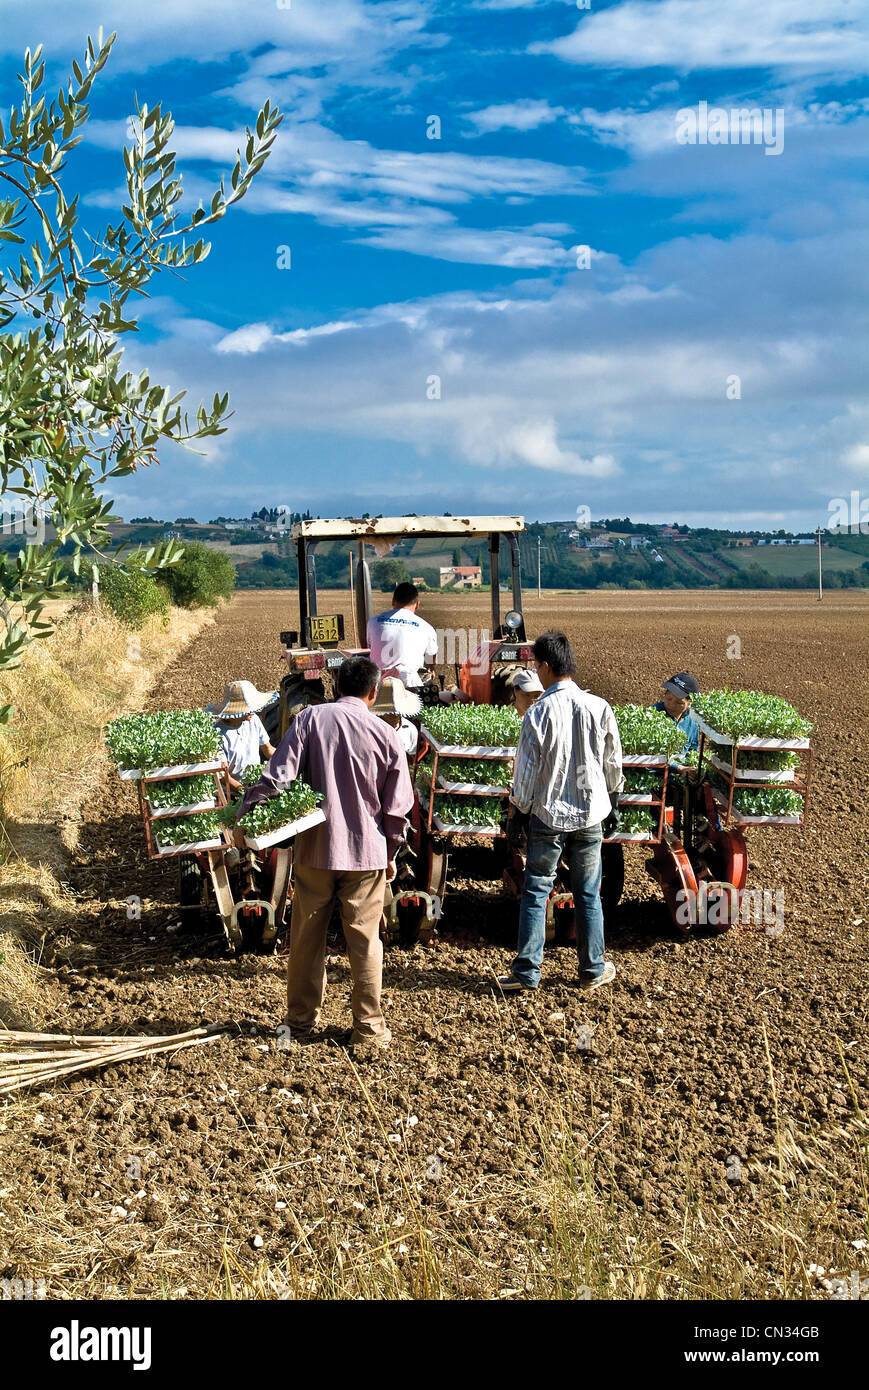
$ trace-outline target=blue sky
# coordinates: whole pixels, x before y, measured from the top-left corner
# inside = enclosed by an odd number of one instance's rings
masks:
[[[869,488],[867,309],[869,0],[596,0],[584,11],[572,0],[297,0],[148,0],[2,0],[1,60],[5,109],[14,101],[24,47],[44,43],[50,91],[99,26],[119,37],[92,96],[92,120],[64,175],[68,190],[82,189],[84,222],[94,230],[115,219],[124,193],[122,150],[134,96],[172,111],[187,208],[211,191],[266,97],[286,112],[271,158],[246,199],[212,230],[212,254],[203,265],[155,285],[127,359],[197,402],[228,389],[235,415],[204,458],[175,448],[115,492],[121,515],[244,515],[268,502],[319,514],[496,511],[563,519],[587,505],[593,514],[716,525],[803,528],[827,521],[830,498]],[[677,112],[699,105],[779,111],[784,147],[774,155],[760,145],[677,141]],[[277,267],[283,246],[291,247],[291,269]]]

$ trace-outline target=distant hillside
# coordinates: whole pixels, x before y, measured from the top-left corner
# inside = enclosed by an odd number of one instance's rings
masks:
[[[546,589],[645,588],[814,588],[817,584],[817,547],[804,536],[800,544],[786,534],[751,533],[634,523],[625,517],[580,527],[570,522],[531,523],[519,539],[523,586],[537,587],[539,542],[540,581]],[[236,565],[239,588],[297,588],[296,547],[277,512],[264,509],[249,520],[228,521],[222,517],[206,525],[186,519],[163,523],[149,519],[114,524],[112,531],[114,542],[129,549],[152,545],[169,534],[181,540],[197,540],[226,552]],[[388,558],[404,565],[408,577],[421,577],[429,588],[439,587],[441,566],[481,564],[484,586],[489,584],[488,541],[484,538],[450,546],[449,540],[411,538],[398,542]],[[821,550],[826,588],[869,587],[869,535],[827,533]],[[316,549],[318,582],[324,587],[347,585],[352,542],[325,542]],[[15,553],[23,543],[21,535],[0,535],[0,548]],[[501,546],[501,582],[510,582],[508,546]]]

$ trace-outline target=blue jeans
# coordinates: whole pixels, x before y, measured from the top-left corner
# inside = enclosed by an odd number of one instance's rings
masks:
[[[512,969],[514,974],[526,987],[535,988],[539,985],[545,943],[546,907],[562,854],[569,868],[570,886],[574,901],[577,948],[581,975],[596,978],[604,969],[604,921],[600,897],[602,829],[600,823],[577,831],[561,831],[550,828],[532,814],[529,825],[526,872],[520,908],[518,950]]]

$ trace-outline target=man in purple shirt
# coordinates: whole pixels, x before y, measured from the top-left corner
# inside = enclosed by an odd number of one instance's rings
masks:
[[[370,712],[377,696],[379,670],[371,660],[360,657],[345,660],[337,674],[337,702],[302,709],[265,768],[259,782],[245,794],[242,811],[274,795],[299,776],[324,795],[325,821],[296,837],[294,855],[294,886],[288,966],[288,1024],[295,1033],[307,1034],[317,1025],[325,991],[326,933],[336,897],[339,904],[353,980],[351,1044],[385,1048],[392,1039],[381,1010],[383,952],[379,934],[385,886],[395,876],[395,856],[403,840],[414,797],[405,753],[396,732]]]

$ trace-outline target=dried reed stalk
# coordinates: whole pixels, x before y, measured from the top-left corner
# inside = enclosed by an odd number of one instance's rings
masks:
[[[47,1082],[81,1071],[213,1041],[225,1035],[230,1030],[199,1027],[177,1035],[111,1036],[90,1035],[86,1036],[15,1033],[11,1032],[0,1035],[0,1095],[7,1095],[24,1087]],[[19,1046],[15,1052],[5,1052],[2,1047],[10,1044]],[[90,1045],[76,1047],[77,1043]]]

